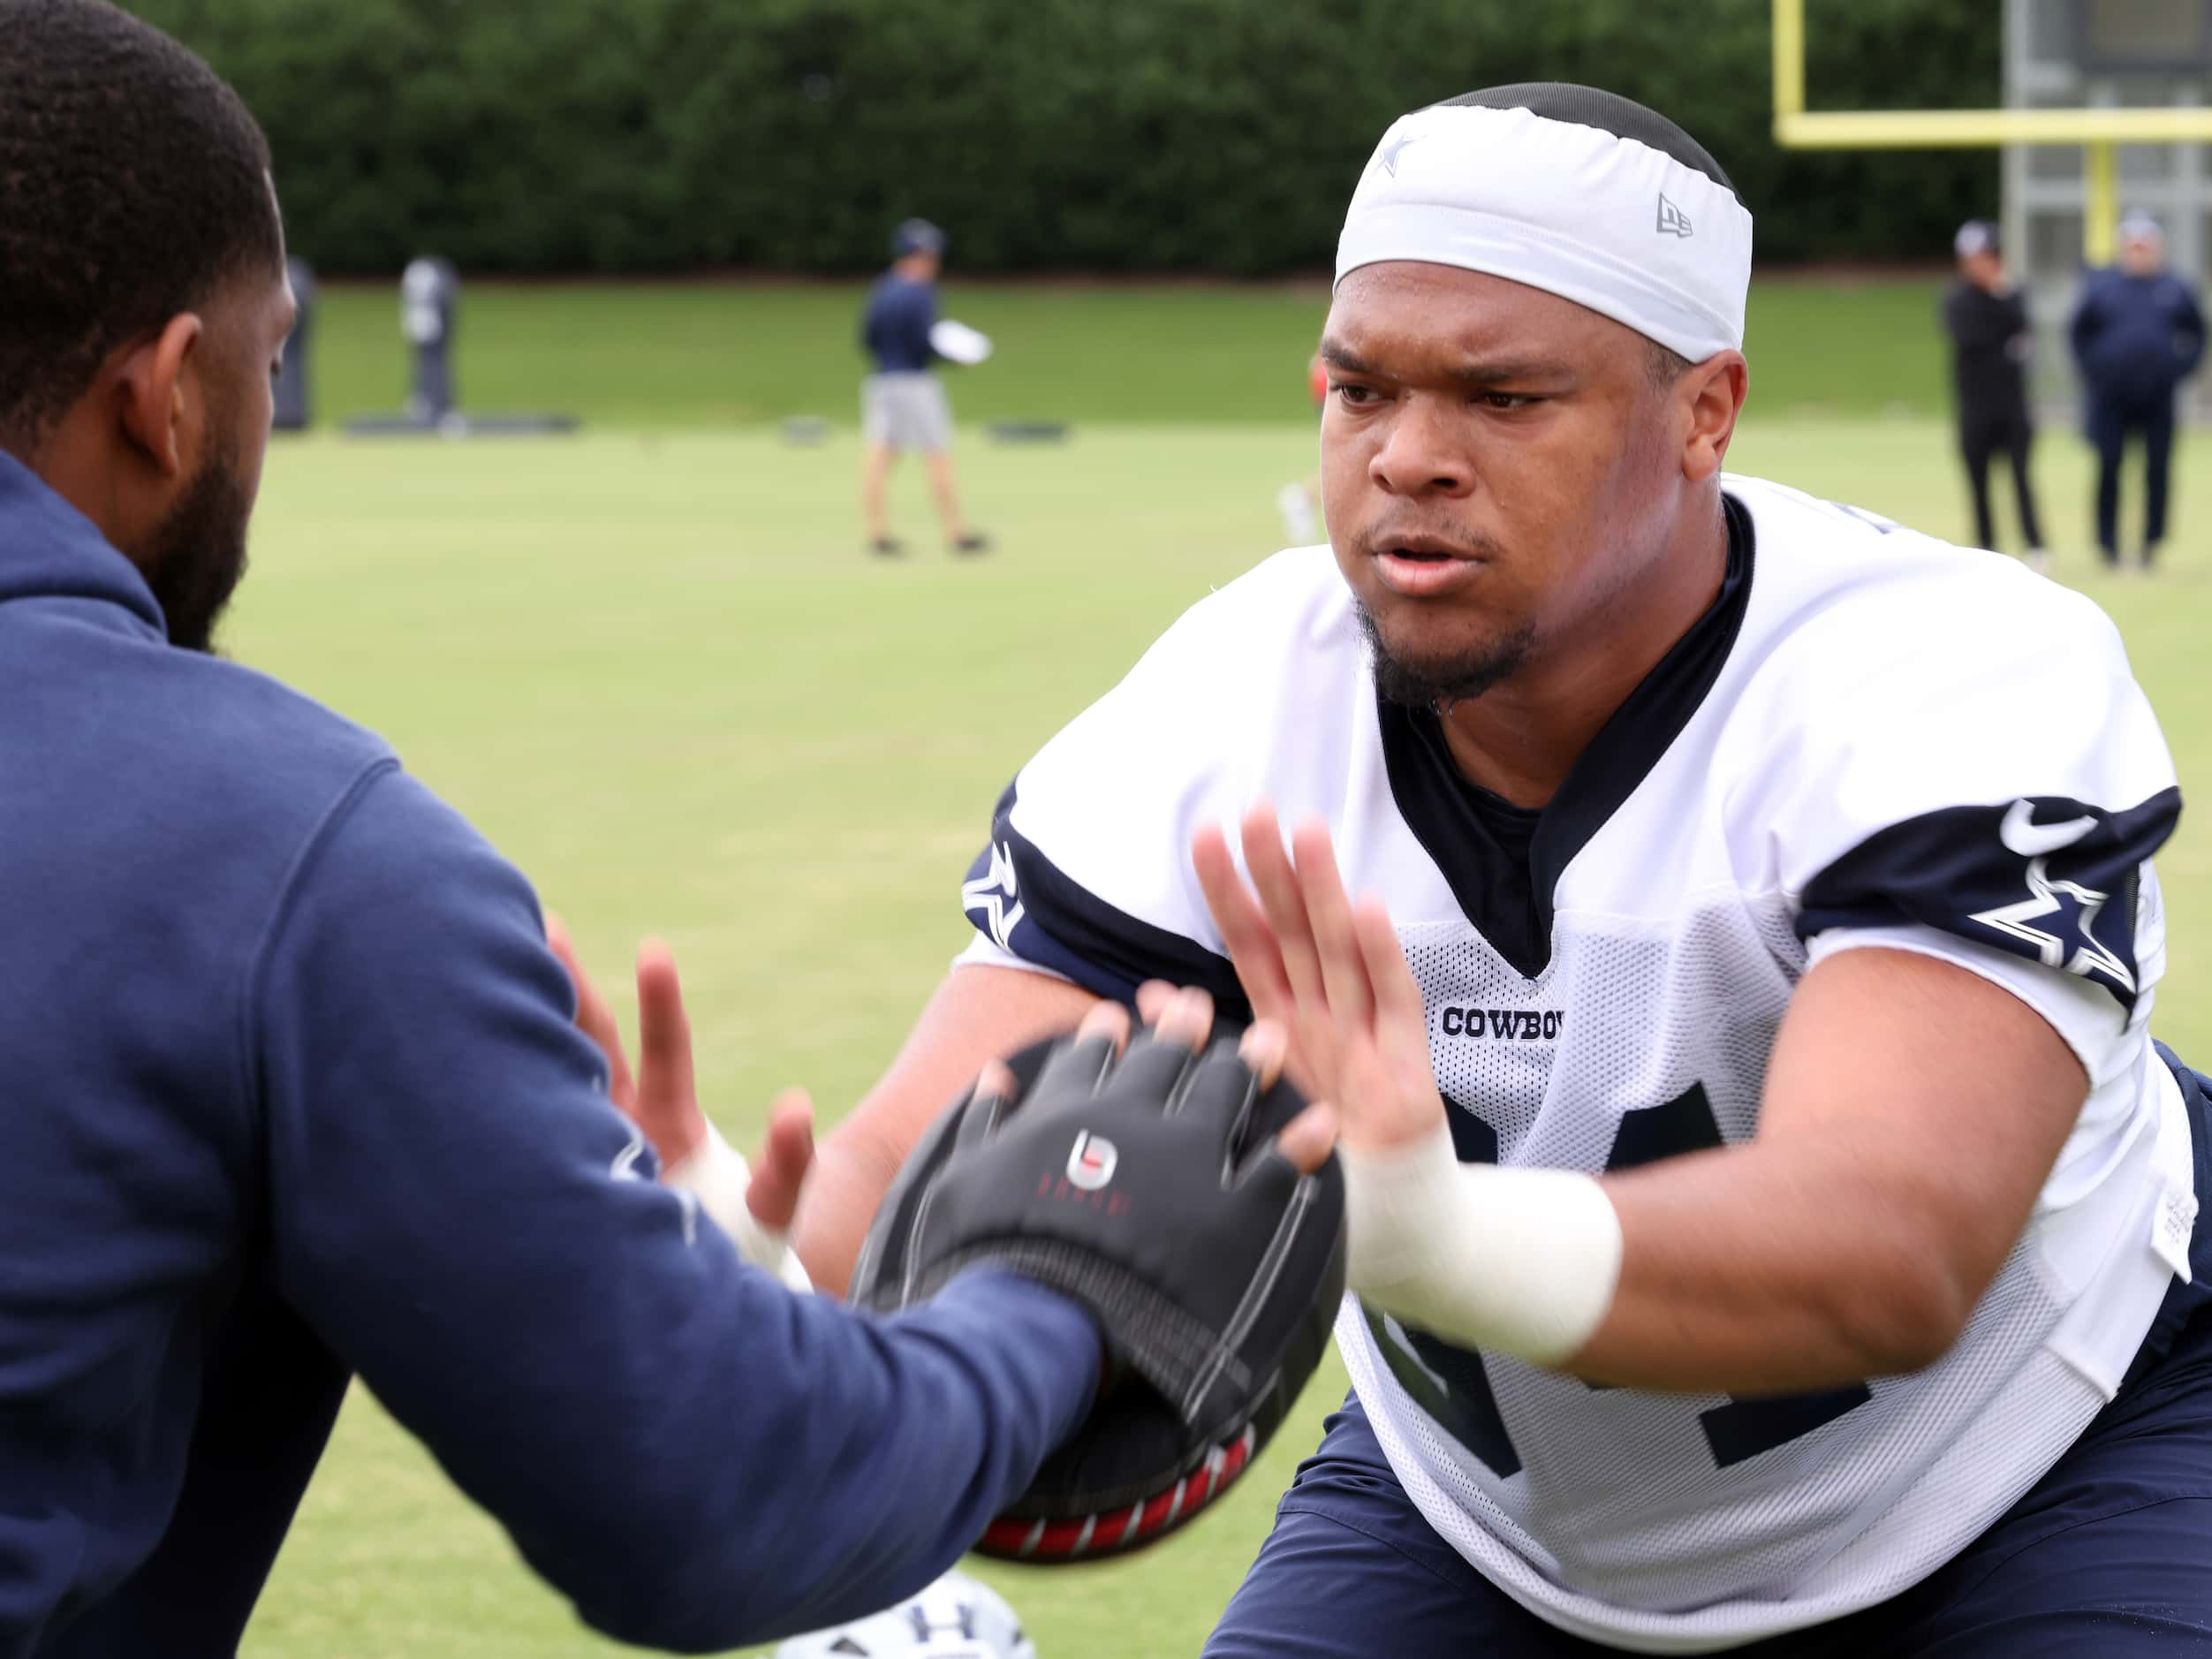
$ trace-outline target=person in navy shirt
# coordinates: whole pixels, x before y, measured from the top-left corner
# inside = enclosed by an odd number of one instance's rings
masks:
[[[2071,340],[2086,392],[2087,432],[2099,456],[2096,531],[2101,554],[2108,566],[2149,567],[2167,531],[2170,468],[2178,385],[2196,369],[2204,352],[2207,328],[2191,285],[2165,267],[2163,230],[2149,215],[2132,214],[2120,225],[2122,246],[2117,265],[2090,273],[2071,322]],[[2145,450],[2145,517],[2140,559],[2124,565],[2118,524],[2120,479],[2126,446],[2139,436]]]
[[[295,316],[267,146],[248,112],[198,57],[102,0],[0,0],[0,1041],[10,1078],[0,1108],[0,1659],[231,1655],[354,1374],[593,1626],[637,1645],[715,1652],[863,1614],[910,1595],[949,1566],[1087,1415],[1100,1380],[1102,1343],[1088,1313],[1026,1277],[975,1269],[916,1312],[880,1319],[784,1288],[656,1172],[648,1122],[625,1119],[526,882],[370,732],[211,650],[216,622],[239,576],[272,416],[271,381]],[[680,1004],[664,958],[641,975],[648,1019],[639,1094],[694,1114]],[[788,1223],[807,1142],[784,1118],[749,1195],[758,1221]]]
[[[953,426],[949,404],[933,367],[940,355],[931,338],[939,317],[936,285],[944,247],[943,232],[925,220],[913,219],[900,224],[893,238],[894,264],[870,288],[862,319],[860,340],[873,366],[862,386],[863,465],[860,498],[870,549],[880,557],[898,557],[905,548],[889,531],[885,505],[886,483],[892,463],[901,452],[921,454],[948,541],[956,552],[973,554],[988,550],[988,538],[970,527],[962,512],[950,451]]]

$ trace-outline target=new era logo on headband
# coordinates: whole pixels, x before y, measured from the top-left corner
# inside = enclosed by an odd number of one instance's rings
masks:
[[[1658,233],[1670,234],[1686,239],[1693,235],[1693,225],[1687,216],[1662,193],[1658,198],[1656,228]]]

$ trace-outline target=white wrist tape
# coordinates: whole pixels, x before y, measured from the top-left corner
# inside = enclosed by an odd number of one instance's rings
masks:
[[[1441,1122],[1430,1136],[1382,1152],[1340,1149],[1347,1186],[1348,1284],[1368,1305],[1461,1345],[1494,1349],[1540,1365],[1556,1365],[1576,1352],[1595,1331],[1612,1303],[1622,1256],[1622,1232],[1611,1201],[1595,1178],[1580,1172],[1460,1163],[1447,1125]]]
[[[746,1200],[752,1178],[748,1162],[708,1123],[705,1138],[683,1159],[663,1172],[663,1185],[693,1194],[705,1211],[731,1239],[744,1260],[776,1275],[789,1288],[809,1292],[813,1287],[802,1264],[789,1246],[787,1232],[763,1227],[753,1215]]]

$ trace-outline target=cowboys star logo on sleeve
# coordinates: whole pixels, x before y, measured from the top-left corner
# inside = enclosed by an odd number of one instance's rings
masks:
[[[1018,879],[1010,850],[1003,844],[992,844],[962,887],[962,906],[978,928],[1003,950],[1012,951],[1011,936],[1025,913],[1019,898]]]
[[[2110,895],[2075,882],[2052,879],[2048,871],[2051,855],[2072,845],[2096,830],[2098,820],[2087,814],[2049,826],[2034,823],[2033,802],[2022,799],[2012,803],[2000,826],[1999,837],[2007,850],[2028,859],[2026,875],[2026,897],[2014,902],[1973,913],[1973,920],[2027,945],[2044,965],[2086,977],[2101,974],[2130,996],[2137,989],[2134,973],[2116,954],[2096,939],[2094,928]]]
[[[2117,811],[2064,796],[2038,795],[1995,804],[1947,807],[1911,816],[1877,830],[1822,871],[1805,889],[1797,931],[1806,939],[1831,928],[1880,928],[1909,921],[2001,950],[2101,986],[2131,1013],[2144,986],[2140,954],[2148,860],[2171,832],[2181,808],[2178,790],[2170,786]]]

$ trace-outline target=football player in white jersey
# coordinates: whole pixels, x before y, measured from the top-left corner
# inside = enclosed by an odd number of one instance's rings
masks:
[[[985,1058],[1164,979],[1292,1025],[1304,1080],[1339,1106],[1352,1193],[1352,1284],[1338,1332],[1355,1383],[1211,1643],[1218,1655],[1763,1652],[1849,1655],[2212,1652],[2212,1231],[2197,1220],[2209,1149],[2202,1082],[2149,1037],[2164,926],[2152,862],[2181,806],[2170,758],[2112,626],[2092,604],[2022,568],[1722,468],[1748,384],[1742,332],[1751,223],[1721,167],[1672,122],[1609,94],[1545,84],[1494,89],[1407,116],[1385,134],[1352,201],[1323,345],[1333,383],[1322,439],[1329,546],[1285,552],[1193,607],[1121,682],[1019,770],[963,894],[979,933],[883,1083],[823,1150],[799,1239],[818,1280],[841,1281],[883,1183],[936,1109]]]

